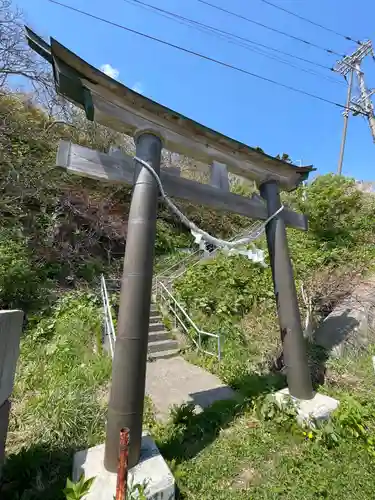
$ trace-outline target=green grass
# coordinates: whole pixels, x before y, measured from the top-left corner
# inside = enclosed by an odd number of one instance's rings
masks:
[[[341,408],[334,418],[334,428],[340,429],[338,443],[333,448],[315,439],[306,441],[306,437],[291,425],[290,419],[285,419],[280,426],[273,420],[261,419],[254,409],[254,400],[287,385],[281,375],[269,373],[267,366],[279,342],[277,327],[274,315],[247,315],[242,321],[242,331],[245,335],[225,339],[222,362],[190,352],[187,359],[216,374],[224,381],[239,391],[247,398],[245,404],[238,407],[232,403],[221,403],[199,415],[194,416],[184,425],[171,425],[155,432],[164,455],[173,463],[182,499],[271,499],[312,499],[335,498],[374,499],[373,476],[375,472],[375,457],[373,441],[375,437],[375,391],[372,358],[375,346],[369,346],[366,350],[351,352],[339,359],[330,359],[326,352],[309,344],[309,357],[317,390],[341,400]],[[364,427],[365,436],[358,432],[358,425]]]
[[[109,383],[111,374],[111,360],[98,343],[100,336],[100,307],[95,296],[85,292],[67,294],[60,299],[52,310],[40,318],[32,318],[22,341],[13,394],[11,416],[7,442],[7,458],[0,485],[0,500],[59,500],[64,498],[62,491],[65,486],[66,478],[71,476],[73,453],[79,450],[104,442]],[[146,427],[154,427],[155,423],[151,401],[146,397],[144,419]]]
[[[12,399],[12,410],[7,443],[8,460],[5,467],[1,495],[2,499],[33,499],[56,500],[62,497],[62,491],[67,476],[71,475],[71,459],[75,450],[103,442],[107,397],[107,391],[111,370],[111,361],[107,355],[98,351],[97,341],[100,313],[91,296],[73,294],[60,300],[54,310],[26,332],[21,344],[21,352],[17,370],[15,387]]]
[[[231,402],[220,402],[198,415],[191,414],[181,421],[162,427],[157,427],[154,432],[163,454],[170,462],[178,483],[181,498],[192,500],[198,499],[213,500],[230,498],[234,500],[265,499],[333,499],[348,498],[369,500],[374,498],[373,477],[375,470],[375,458],[373,454],[373,445],[366,445],[362,435],[357,435],[353,418],[357,413],[357,405],[361,408],[359,420],[366,430],[366,437],[375,438],[375,414],[373,376],[371,354],[367,352],[352,358],[328,363],[326,385],[321,390],[340,399],[341,407],[333,421],[334,430],[339,436],[337,445],[331,446],[329,442],[307,439],[303,434],[303,430],[293,425],[293,417],[275,415],[272,420],[260,415],[255,402],[259,402],[259,396],[277,387],[278,381],[274,376],[263,375],[253,376],[251,395],[242,405]],[[359,402],[352,400],[351,395],[355,395]],[[345,365],[344,378],[341,368]]]
[[[257,427],[253,428],[252,412],[248,412],[239,417],[225,430],[220,432],[216,440],[209,447],[204,449],[196,458],[182,463],[178,470],[178,482],[183,498],[194,499],[202,498],[207,499],[289,499],[344,498],[373,499],[373,486],[372,475],[375,469],[369,457],[353,443],[346,443],[333,450],[328,450],[318,445],[307,443],[300,439],[295,438],[272,423],[260,422]]]
[[[285,380],[281,374],[271,374],[259,362],[275,344],[276,338],[273,331],[271,346],[267,345],[265,333],[258,338],[254,329],[250,340],[242,339],[242,352],[236,352],[237,343],[229,342],[223,362],[219,366],[213,359],[190,355],[195,362],[215,372],[244,395],[243,402],[218,402],[200,414],[194,414],[190,408],[175,409],[169,422],[164,425],[156,423],[151,401],[146,399],[144,423],[151,431],[176,478],[181,499],[222,499],[245,500],[349,498],[373,500],[373,475],[375,471],[374,446],[371,441],[375,430],[375,394],[372,361],[373,348],[352,354],[338,360],[329,360],[323,352],[315,353],[316,364],[325,364],[325,384],[319,390],[340,399],[342,408],[333,421],[339,436],[337,445],[331,446],[323,439],[306,439],[301,430],[292,425],[293,417],[276,414],[272,417],[259,411],[261,401],[270,393],[285,385]],[[97,347],[99,309],[94,297],[86,294],[71,294],[60,300],[52,311],[31,323],[22,342],[20,359],[17,371],[7,449],[8,457],[4,470],[0,494],[2,500],[60,500],[67,477],[71,476],[72,456],[77,450],[103,442],[111,365],[110,358]],[[357,432],[356,421],[364,426],[366,438]],[[272,326],[262,320],[260,330],[270,332]],[[354,395],[358,403],[350,398]]]

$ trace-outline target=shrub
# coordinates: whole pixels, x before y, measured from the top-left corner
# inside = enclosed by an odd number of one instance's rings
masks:
[[[297,210],[308,214],[310,227],[307,233],[288,228],[288,241],[295,274],[297,292],[299,294],[302,282],[311,301],[317,321],[323,318],[342,297],[349,293],[364,273],[373,266],[375,255],[375,230],[374,225],[375,197],[357,190],[354,180],[332,175],[320,176],[305,188],[299,188],[294,193],[283,196],[285,202]],[[224,348],[222,365],[231,365],[237,372],[249,369],[250,360],[260,362],[259,353],[265,358],[274,356],[278,334],[277,319],[274,308],[275,301],[270,267],[264,269],[241,256],[228,257],[219,253],[216,258],[191,267],[175,284],[175,292],[202,330],[221,332]],[[255,244],[265,249],[265,238],[260,238]],[[304,307],[302,299],[299,304]]]
[[[29,252],[25,243],[21,240],[14,238],[14,235],[4,231],[0,233],[0,308],[16,308],[27,309],[35,305],[42,296],[42,292],[41,288],[46,286],[42,281],[41,271],[33,263]]]

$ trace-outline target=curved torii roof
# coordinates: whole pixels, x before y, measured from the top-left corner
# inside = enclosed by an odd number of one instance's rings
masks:
[[[214,160],[226,164],[229,171],[245,178],[254,180],[259,184],[272,180],[277,181],[282,189],[289,191],[294,189],[303,181],[307,179],[310,172],[314,170],[311,165],[298,167],[278,159],[221,134],[182,115],[134,91],[98,70],[52,38],[49,45],[33,31],[26,27],[27,37],[29,45],[52,65],[57,92],[73,103],[85,110],[87,118],[116,130],[132,136],[142,130],[152,131],[162,137],[164,147],[171,151],[183,154],[210,165]]]

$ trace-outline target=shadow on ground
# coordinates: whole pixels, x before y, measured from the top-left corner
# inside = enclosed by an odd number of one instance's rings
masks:
[[[190,395],[194,402],[191,408],[186,407],[184,411],[179,412],[178,416],[174,415],[173,423],[168,426],[167,434],[157,442],[163,457],[177,465],[196,456],[216,439],[221,431],[229,426],[235,418],[243,414],[249,406],[252,399],[285,387],[285,377],[280,374],[266,373],[268,374],[249,374],[238,380],[229,381],[232,387],[242,389],[239,398],[220,401],[217,401],[197,415],[191,411],[195,403],[198,404],[201,399],[199,393]]]
[[[71,477],[73,455],[76,450],[70,450],[52,449],[49,447],[41,445],[34,445],[8,457],[4,465],[0,482],[0,496],[1,500],[61,500],[65,498],[63,492],[66,482],[66,478]]]

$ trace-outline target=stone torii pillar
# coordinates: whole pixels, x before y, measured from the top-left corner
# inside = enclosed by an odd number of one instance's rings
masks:
[[[111,472],[116,472],[118,464],[119,436],[121,428],[129,428],[131,444],[129,448],[129,467],[136,465],[140,459],[147,356],[148,334],[153,274],[153,266],[158,196],[158,188],[154,178],[147,169],[138,164],[135,171],[134,187],[129,215],[126,247],[120,297],[120,304],[112,372],[112,381],[108,412],[104,464],[106,469]],[[135,138],[137,156],[150,164],[156,173],[160,173],[160,167],[162,143],[159,137],[149,132],[141,132]]]
[[[271,265],[275,296],[283,348],[283,353],[290,395],[299,399],[306,400],[312,399],[314,395],[308,361],[306,348],[301,321],[291,260],[289,254],[285,223],[282,212],[266,225],[266,235]],[[260,185],[260,193],[267,203],[268,215],[274,214],[281,206],[278,182],[271,181]]]

